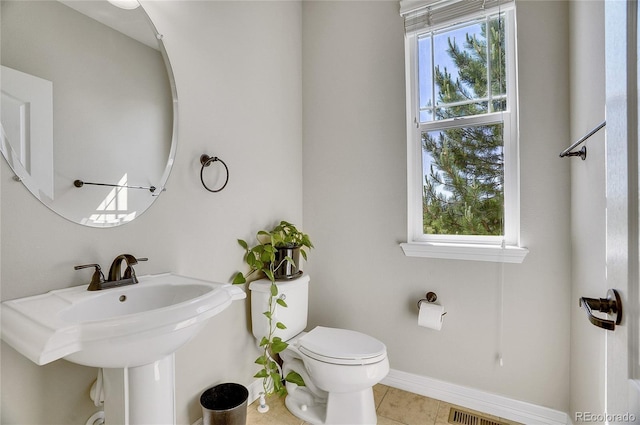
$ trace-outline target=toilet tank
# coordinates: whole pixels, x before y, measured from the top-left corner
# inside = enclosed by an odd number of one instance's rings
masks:
[[[278,297],[282,297],[288,307],[277,305],[273,318],[274,324],[281,321],[287,329],[276,329],[274,336],[280,337],[283,341],[287,341],[303,331],[307,327],[308,307],[308,294],[309,278],[307,274],[295,279],[275,282],[278,288]],[[267,311],[270,294],[271,281],[267,279],[252,281],[249,286],[251,293],[251,309],[252,331],[254,336],[258,342],[269,333],[268,320],[263,313]]]

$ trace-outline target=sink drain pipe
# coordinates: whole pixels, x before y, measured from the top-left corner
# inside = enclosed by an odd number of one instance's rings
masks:
[[[99,367],[96,381],[92,384],[89,395],[95,406],[98,407],[102,406],[104,403],[104,394],[103,373],[103,369]],[[103,410],[101,410],[94,413],[87,421],[85,425],[105,425],[105,414]]]
[[[96,407],[101,407],[104,403],[104,392],[103,373],[103,369],[99,367],[96,381],[92,385],[90,391],[90,397]]]

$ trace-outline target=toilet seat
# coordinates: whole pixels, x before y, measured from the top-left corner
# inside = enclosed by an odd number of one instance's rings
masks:
[[[318,326],[297,340],[297,346],[300,352],[305,355],[314,359],[327,363],[343,365],[363,365],[376,363],[382,361],[387,357],[386,346],[378,340],[368,335],[358,332],[350,330],[334,328],[330,328]]]

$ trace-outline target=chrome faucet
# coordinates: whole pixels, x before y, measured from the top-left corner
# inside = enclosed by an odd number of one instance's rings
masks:
[[[107,280],[98,264],[91,264],[76,266],[73,268],[77,270],[90,267],[96,267],[88,288],[89,291],[99,290],[128,285],[139,283],[132,265],[138,264],[139,261],[147,261],[149,258],[137,258],[129,254],[121,254],[114,259],[110,267]],[[127,266],[123,274],[121,270],[123,260]]]

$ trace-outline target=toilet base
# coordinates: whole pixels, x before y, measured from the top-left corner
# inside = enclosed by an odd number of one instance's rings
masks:
[[[358,392],[348,393],[329,393],[327,402],[317,401],[305,387],[297,387],[286,396],[285,403],[287,409],[295,416],[313,425],[377,425],[377,419],[372,387]]]
[[[325,424],[366,425],[377,425],[377,419],[373,391],[371,387],[361,391],[349,393],[329,393],[327,403],[327,412]]]
[[[312,425],[325,425],[326,407],[326,403],[314,401],[312,397],[307,396],[299,397],[301,393],[306,391],[301,387],[296,389],[297,394],[294,397],[291,393],[285,397],[285,405],[289,412],[298,418]]]

